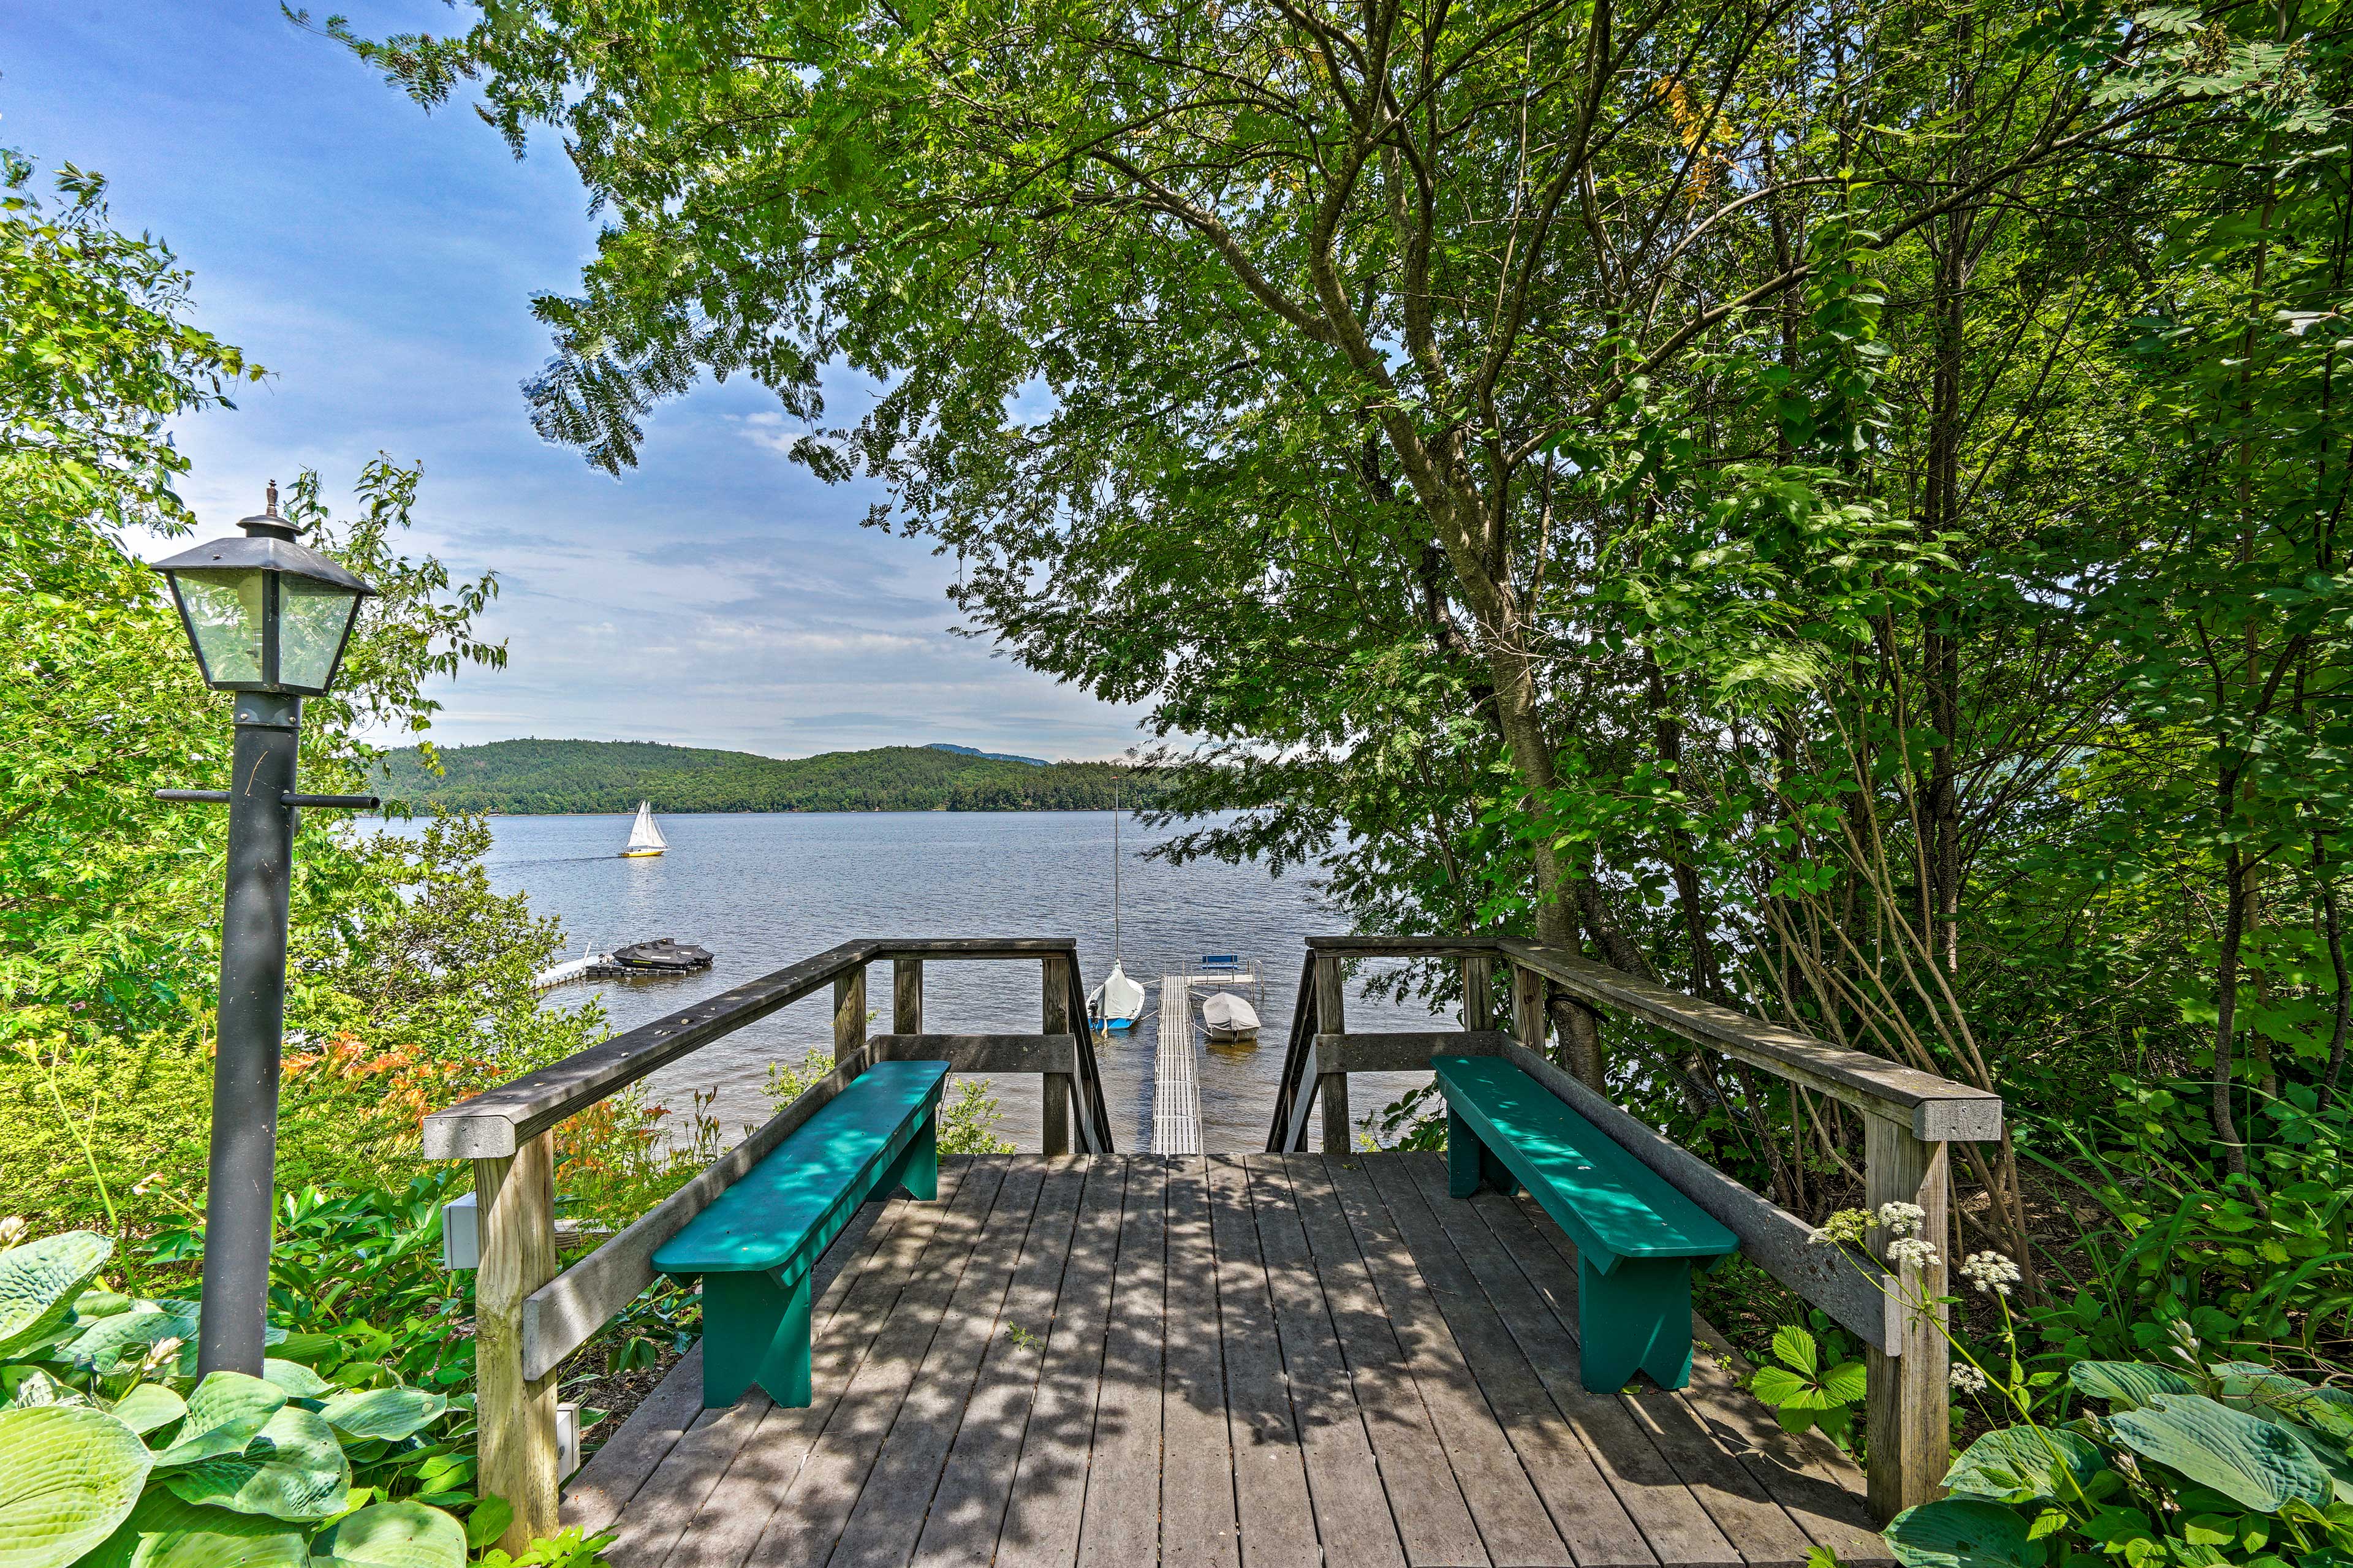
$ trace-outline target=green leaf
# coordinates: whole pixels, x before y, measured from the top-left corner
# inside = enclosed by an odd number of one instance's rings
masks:
[[[302,1532],[279,1521],[222,1509],[189,1504],[160,1487],[147,1492],[120,1531],[79,1568],[308,1568],[308,1552]]]
[[[375,1568],[463,1568],[468,1549],[466,1531],[455,1518],[442,1510],[411,1501],[378,1503],[344,1517],[313,1542],[314,1554],[341,1563],[368,1564]]]
[[[398,1439],[409,1436],[440,1417],[448,1408],[447,1397],[422,1390],[397,1386],[341,1392],[325,1400],[319,1412],[336,1430],[350,1437]]]
[[[151,1468],[151,1458],[136,1433],[111,1415],[83,1406],[55,1405],[0,1412],[0,1568],[61,1568],[107,1539],[133,1508]]]
[[[1906,1510],[1890,1523],[1883,1534],[1897,1561],[1907,1568],[2041,1568],[2047,1552],[2042,1541],[2029,1539],[2029,1521],[2011,1508],[1978,1499],[1947,1498]]]
[[[100,1375],[115,1375],[139,1367],[154,1345],[174,1337],[192,1345],[197,1331],[195,1317],[167,1310],[150,1303],[141,1303],[131,1310],[102,1318],[67,1344],[64,1352],[76,1362],[89,1365]]]
[[[1987,1498],[2009,1503],[2076,1500],[2105,1463],[2098,1447],[2073,1432],[2022,1426],[1994,1430],[1978,1438],[1952,1466],[1945,1483],[1953,1493]]]
[[[5,1356],[42,1337],[68,1319],[77,1297],[89,1285],[113,1250],[111,1240],[88,1231],[76,1231],[54,1235],[0,1253],[0,1356]]]
[[[1823,1390],[1836,1400],[1849,1405],[1860,1403],[1865,1398],[1867,1391],[1867,1373],[1864,1363],[1860,1361],[1850,1361],[1831,1368],[1823,1377]]]
[[[2068,1378],[2080,1393],[2129,1408],[2142,1406],[2158,1394],[2196,1393],[2194,1385],[2166,1368],[2137,1363],[2079,1362],[2069,1368]]]
[[[1810,1377],[1816,1373],[1819,1363],[1818,1347],[1813,1336],[1804,1328],[1794,1325],[1784,1325],[1776,1331],[1772,1342],[1773,1352],[1783,1364]]]
[[[504,1533],[512,1521],[512,1507],[502,1498],[495,1494],[485,1494],[480,1498],[466,1521],[466,1540],[470,1550],[482,1550],[496,1542]]]
[[[131,1389],[111,1408],[111,1413],[142,1436],[182,1418],[188,1409],[185,1400],[169,1387],[162,1384],[142,1383]]]
[[[2277,1512],[2290,1499],[2299,1499],[2316,1509],[2326,1507],[2333,1493],[2329,1478],[2292,1436],[2278,1426],[2197,1394],[2158,1395],[2144,1408],[2113,1414],[2108,1424],[2120,1440],[2142,1457],[2175,1470],[2250,1509],[2265,1513]]]
[[[334,1386],[307,1366],[296,1362],[268,1358],[263,1363],[263,1377],[281,1389],[291,1398],[317,1399],[325,1397],[333,1392]]]
[[[1757,1397],[1767,1404],[1778,1406],[1792,1404],[1810,1391],[1810,1385],[1796,1373],[1779,1366],[1767,1366],[1758,1369],[1752,1378],[1751,1388]]]
[[[155,1456],[158,1468],[178,1468],[221,1457],[239,1455],[287,1402],[284,1392],[270,1383],[237,1372],[222,1371],[208,1374],[187,1399],[187,1414],[173,1443]]]
[[[350,1484],[350,1468],[332,1429],[316,1414],[290,1405],[273,1414],[243,1454],[209,1458],[164,1477],[164,1483],[185,1500],[291,1521],[325,1520],[342,1510]]]

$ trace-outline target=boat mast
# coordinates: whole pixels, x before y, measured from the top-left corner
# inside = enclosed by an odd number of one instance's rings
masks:
[[[1118,966],[1122,962],[1120,930],[1120,800],[1118,781],[1114,779],[1114,965]]]

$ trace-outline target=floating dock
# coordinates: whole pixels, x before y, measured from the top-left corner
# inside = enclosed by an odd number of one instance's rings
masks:
[[[1187,975],[1168,973],[1162,980],[1155,1075],[1151,1152],[1155,1154],[1197,1155],[1200,1152],[1200,1114]]]

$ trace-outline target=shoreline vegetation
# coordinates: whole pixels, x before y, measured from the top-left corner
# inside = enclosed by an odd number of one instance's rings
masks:
[[[1112,763],[1040,763],[934,745],[885,747],[784,760],[740,752],[645,742],[523,739],[438,749],[438,776],[414,750],[396,752],[383,763],[383,792],[388,803],[415,810],[523,816],[619,813],[649,799],[661,814],[875,811],[1039,811],[1109,809],[1116,801],[1148,806],[1158,794],[1155,776],[1129,764]]]

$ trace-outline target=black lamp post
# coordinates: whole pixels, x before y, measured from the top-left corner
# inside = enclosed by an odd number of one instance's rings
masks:
[[[295,791],[301,698],[330,690],[363,599],[377,592],[365,581],[298,541],[295,526],[278,515],[274,480],[264,514],[242,519],[243,536],[217,540],[156,564],[170,586],[207,686],[234,693],[235,742],[230,791],[158,791],[158,798],[225,804],[230,807],[198,1353],[198,1371],[262,1372],[273,1203],[273,1183],[292,848],[297,806],[376,806],[373,796],[304,796]]]

